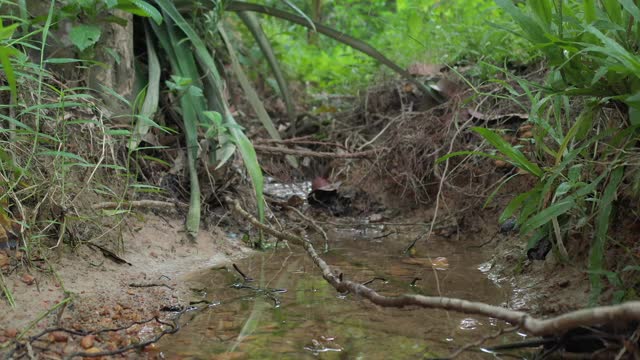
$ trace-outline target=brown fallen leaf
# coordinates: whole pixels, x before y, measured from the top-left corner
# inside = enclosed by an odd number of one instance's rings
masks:
[[[93,354],[101,352],[100,348],[92,347],[84,351],[87,353],[92,354]]]

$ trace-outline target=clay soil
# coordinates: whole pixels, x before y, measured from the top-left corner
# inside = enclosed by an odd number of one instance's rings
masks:
[[[14,269],[5,279],[15,300],[16,306],[13,310],[3,301],[0,317],[0,343],[9,344],[27,328],[34,327],[27,335],[33,335],[44,329],[61,328],[85,332],[123,327],[123,330],[85,336],[59,331],[49,333],[42,337],[43,341],[33,342],[34,351],[45,350],[48,358],[59,358],[77,351],[93,352],[114,350],[148,339],[160,327],[158,322],[147,320],[155,318],[164,319],[188,302],[191,291],[183,282],[185,275],[191,272],[207,268],[229,266],[234,259],[250,255],[251,251],[239,241],[217,229],[200,232],[196,242],[184,241],[183,224],[175,214],[155,215],[147,213],[137,219],[127,219],[128,230],[123,233],[124,251],[118,255],[129,263],[118,263],[95,248],[84,245],[73,251],[63,247],[47,264],[39,263],[31,268],[17,265],[15,251],[2,251],[3,256],[8,255]],[[51,310],[67,297],[72,297],[67,306]],[[11,347],[0,350],[8,354]]]

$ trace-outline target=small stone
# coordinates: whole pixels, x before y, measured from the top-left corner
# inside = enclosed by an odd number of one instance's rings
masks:
[[[92,347],[88,349],[84,352],[91,354],[95,354],[101,352],[100,348]]]
[[[504,234],[517,230],[517,220],[514,218],[510,218],[506,220],[500,225],[500,229],[499,232],[503,234]]]
[[[35,281],[35,278],[31,275],[27,273],[23,274],[20,280],[24,283],[28,285],[32,285]]]
[[[94,336],[90,335],[87,335],[82,338],[80,343],[83,348],[86,349],[92,348],[94,345],[95,340]]]
[[[151,343],[143,348],[143,351],[146,352],[153,352],[158,350],[158,348],[156,344],[155,343]]]
[[[8,328],[4,330],[4,336],[8,337],[9,338],[14,338],[17,336],[18,332],[19,331],[15,328]]]
[[[57,331],[50,333],[49,337],[50,341],[55,342],[67,342],[69,337],[70,336],[66,333],[61,331]]]

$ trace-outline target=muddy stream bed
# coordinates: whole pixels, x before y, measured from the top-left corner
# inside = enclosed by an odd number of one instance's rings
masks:
[[[464,345],[496,332],[507,325],[496,320],[440,310],[402,309],[384,309],[358,298],[356,294],[340,295],[322,278],[319,271],[300,247],[267,251],[235,263],[240,270],[256,281],[244,282],[241,275],[230,266],[193,273],[186,280],[193,292],[191,302],[205,300],[211,304],[203,311],[186,312],[182,317],[183,328],[175,335],[166,337],[159,343],[158,349],[166,358],[211,359],[396,359],[444,357]],[[489,247],[481,250],[451,239],[420,241],[415,258],[403,255],[403,250],[418,234],[401,232],[387,236],[383,225],[364,225],[330,230],[331,250],[321,256],[334,268],[343,272],[345,277],[363,282],[382,277],[369,285],[384,295],[414,293],[454,297],[504,306],[512,305],[519,292],[491,275],[487,261],[491,256]],[[462,354],[461,359],[487,359],[495,356],[476,350]],[[518,334],[507,334],[489,342],[494,345],[524,339]],[[315,248],[322,249],[322,242],[318,241]],[[410,283],[416,278],[420,278],[413,287]]]

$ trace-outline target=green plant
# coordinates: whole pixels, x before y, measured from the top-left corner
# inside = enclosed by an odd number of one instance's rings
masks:
[[[500,216],[501,222],[517,213],[521,234],[529,236],[529,248],[545,237],[552,239],[561,257],[566,259],[569,255],[564,244],[569,233],[580,231],[593,239],[590,245],[589,267],[592,291],[591,302],[595,303],[603,288],[602,277],[605,273],[604,255],[612,214],[615,210],[615,202],[623,186],[627,168],[634,154],[634,146],[640,124],[638,94],[640,90],[640,63],[637,59],[640,24],[640,8],[632,1],[607,1],[531,0],[520,6],[509,0],[496,0],[497,4],[513,17],[520,30],[520,34],[533,44],[533,49],[542,51],[551,67],[546,84],[535,84],[516,79],[530,102],[530,121],[534,126],[534,137],[530,140],[535,149],[526,156],[516,147],[506,142],[495,131],[479,128],[473,129],[497,150],[499,155],[481,154],[487,156],[498,156],[536,177],[537,183],[533,188],[515,197]],[[618,116],[604,117],[607,107],[619,110]],[[585,231],[586,226],[593,226],[593,232]]]
[[[399,2],[349,0],[336,2],[324,2],[320,15],[324,24],[360,39],[366,39],[369,44],[404,67],[414,62],[457,65],[483,61],[500,64],[506,61],[521,62],[533,56],[525,49],[526,42],[509,33],[502,31],[509,19],[491,0],[452,0],[446,1],[426,0]],[[309,82],[312,91],[351,92],[370,83],[380,72],[377,64],[373,59],[363,56],[351,48],[320,37],[314,42],[308,42],[303,31],[289,26],[281,21],[265,19],[263,25],[267,34],[272,41],[276,52],[282,54],[284,66],[296,77]],[[299,6],[303,11],[312,12],[308,2],[299,1]]]

